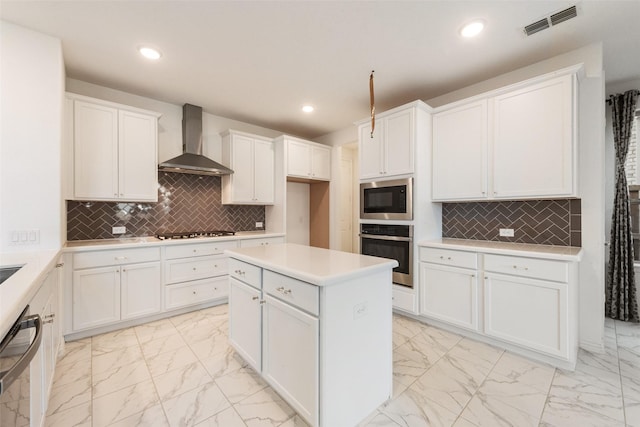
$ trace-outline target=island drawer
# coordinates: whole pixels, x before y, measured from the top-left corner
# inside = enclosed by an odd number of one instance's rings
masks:
[[[261,268],[251,264],[232,258],[229,261],[229,274],[235,278],[258,289],[262,289],[261,283],[262,281]]]
[[[209,243],[188,244],[182,245],[173,245],[165,247],[165,258],[170,259],[183,258],[199,256],[215,255],[222,254],[227,249],[237,248],[237,241],[233,241],[225,241]]]
[[[271,245],[284,243],[284,237],[272,237],[268,238],[246,239],[240,241],[240,247],[266,246]]]
[[[219,298],[228,297],[228,278],[224,277],[213,278],[165,286],[165,309],[175,309],[191,305],[202,303]]]
[[[124,249],[101,251],[82,252],[74,254],[73,261],[73,265],[74,269],[80,269],[107,266],[149,262],[160,260],[160,248],[155,247],[151,248],[146,248]]]
[[[485,271],[507,274],[560,282],[568,282],[569,276],[569,268],[568,263],[562,261],[548,260],[520,257],[500,255],[486,254],[484,257],[484,267]]]
[[[477,267],[477,254],[473,252],[453,250],[434,248],[420,247],[420,261],[465,268],[476,269]]]
[[[319,287],[287,276],[285,276],[265,269],[263,279],[264,291],[270,295],[317,316],[319,315]]]
[[[165,264],[165,283],[174,283],[205,278],[210,277],[224,275],[228,274],[228,257],[224,255],[214,255],[201,257],[166,260]]]

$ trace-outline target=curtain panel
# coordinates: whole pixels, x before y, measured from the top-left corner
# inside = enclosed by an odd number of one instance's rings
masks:
[[[605,310],[608,317],[625,321],[640,322],[636,297],[636,291],[634,265],[634,254],[631,224],[629,195],[625,170],[625,163],[628,151],[634,117],[639,91],[635,90],[610,96],[608,102],[611,106],[612,112],[612,125],[615,148],[616,184],[612,220],[608,274],[606,288],[606,295]]]

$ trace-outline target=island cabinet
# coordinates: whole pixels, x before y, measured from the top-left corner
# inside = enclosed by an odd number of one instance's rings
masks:
[[[577,106],[577,83],[576,70],[572,68],[560,73],[544,76],[524,82],[468,100],[439,108],[433,116],[432,199],[436,201],[485,200],[577,197],[577,132],[576,128]]]
[[[391,271],[397,262],[388,260],[292,244],[283,244],[228,250],[230,259],[229,342],[236,350],[291,406],[312,427],[354,426],[391,397],[392,373],[391,308]]]
[[[552,253],[516,250],[517,255],[508,254],[504,249],[496,253],[476,245],[456,250],[442,247],[420,247],[420,285],[421,301],[420,314],[430,319],[494,340],[496,344],[524,352],[528,355],[558,366],[573,369],[576,363],[578,334],[578,310],[577,273],[579,248],[566,248],[567,256],[554,256],[553,252],[563,252],[562,248],[546,249]]]
[[[80,200],[129,201],[157,201],[157,155],[158,113],[73,94],[67,94],[67,132],[73,157],[69,165],[73,171],[73,177],[67,177],[67,186],[72,186],[73,190],[66,193],[68,198]]]
[[[222,204],[249,204],[268,205],[274,203],[275,152],[272,140],[259,136],[230,130],[222,135],[222,162],[235,172],[231,174],[222,176]]]

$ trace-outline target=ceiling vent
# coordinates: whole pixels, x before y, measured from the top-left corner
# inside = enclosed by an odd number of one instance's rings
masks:
[[[524,27],[524,33],[529,36],[558,24],[564,22],[577,16],[577,9],[575,5],[566,9],[556,12]]]

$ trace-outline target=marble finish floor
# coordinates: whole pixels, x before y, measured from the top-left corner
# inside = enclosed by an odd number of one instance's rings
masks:
[[[394,394],[390,401],[376,410],[360,427],[435,426],[469,427],[474,426],[640,426],[640,326],[606,319],[606,353],[596,354],[580,350],[576,372],[567,372],[394,314]],[[291,408],[236,355],[227,342],[227,306],[223,305],[65,344],[65,353],[58,361],[46,422],[47,427],[167,426],[248,427],[308,427]]]

